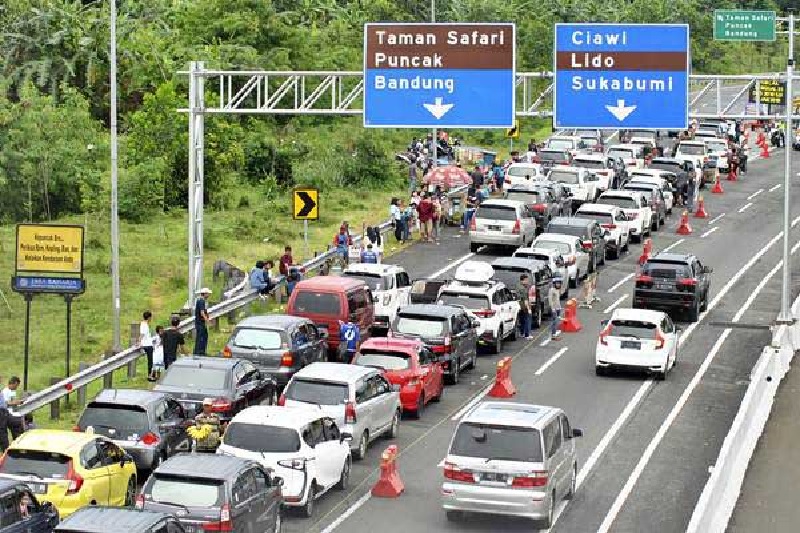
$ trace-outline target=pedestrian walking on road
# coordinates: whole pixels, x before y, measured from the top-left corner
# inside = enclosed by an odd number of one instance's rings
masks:
[[[188,355],[188,351],[185,345],[185,337],[178,329],[180,322],[179,316],[172,316],[170,322],[170,327],[165,330],[162,338],[162,342],[164,357],[164,367],[166,371],[177,359],[177,354],[179,350],[183,355]]]
[[[518,297],[520,306],[520,318],[521,336],[526,339],[532,339],[531,332],[532,309],[530,303],[529,295],[530,279],[527,273],[520,276],[520,283],[517,288]]]
[[[548,299],[552,313],[552,318],[550,328],[551,340],[559,340],[560,336],[560,332],[559,327],[561,319],[562,308],[561,303],[561,295],[562,279],[556,276],[553,280],[552,285],[548,292]]]
[[[152,313],[146,310],[143,314],[143,319],[140,323],[139,330],[139,345],[146,355],[147,359],[148,380],[153,381],[153,341],[150,329],[150,322],[152,318]]]
[[[12,408],[21,404],[23,400],[17,397],[17,391],[20,384],[20,377],[13,376],[9,379],[7,387],[2,390],[2,395],[6,403],[7,408]],[[23,433],[25,428],[24,417],[20,416],[12,416],[9,414],[7,425],[11,433],[11,440],[13,441]]]
[[[202,288],[199,293],[195,306],[194,319],[195,332],[196,336],[194,350],[194,355],[206,355],[208,338],[208,331],[207,327],[210,320],[207,308],[207,299],[213,292],[208,288]]]

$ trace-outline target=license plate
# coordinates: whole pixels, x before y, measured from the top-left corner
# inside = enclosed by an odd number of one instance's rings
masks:
[[[482,481],[493,482],[506,482],[506,475],[497,473],[486,473],[482,475]]]
[[[670,284],[666,283],[659,283],[657,284],[656,285],[656,289],[659,290],[671,290],[672,288],[672,286]]]
[[[496,225],[490,225],[486,227],[488,228],[487,229],[491,231],[501,231],[501,227]]]
[[[35,494],[46,494],[47,490],[47,486],[46,484],[38,483],[26,483]]]
[[[188,525],[184,524],[183,526],[183,530],[187,533],[194,533],[198,530],[197,529],[194,525]]]
[[[626,349],[640,350],[641,348],[641,342],[639,341],[621,341],[621,348]]]

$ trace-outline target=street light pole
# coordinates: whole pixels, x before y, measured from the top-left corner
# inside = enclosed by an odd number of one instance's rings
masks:
[[[432,130],[432,155],[433,169],[437,168],[438,164],[438,133],[437,128],[434,127]],[[436,22],[436,0],[431,0],[431,22],[434,23]]]
[[[791,141],[789,137],[792,125],[793,108],[792,104],[794,60],[794,13],[790,11],[788,17],[788,36],[789,42],[787,68],[786,93],[786,122],[784,135],[786,140],[785,153],[784,200],[783,254],[781,308],[777,323],[782,324],[790,324],[795,321],[790,306],[791,291],[790,282],[791,267],[790,262],[791,196],[790,192],[792,155]]]
[[[120,288],[119,265],[119,227],[118,212],[117,133],[117,68],[116,37],[116,0],[111,0],[110,76],[110,113],[111,145],[110,149],[111,155],[111,253],[113,324],[113,349],[115,353],[121,351],[120,332]]]

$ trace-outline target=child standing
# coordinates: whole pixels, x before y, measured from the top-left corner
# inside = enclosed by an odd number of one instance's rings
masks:
[[[163,338],[164,328],[160,324],[155,330],[156,335],[152,338],[153,352],[153,369],[148,381],[156,381],[160,379],[161,373],[164,369],[164,359]]]

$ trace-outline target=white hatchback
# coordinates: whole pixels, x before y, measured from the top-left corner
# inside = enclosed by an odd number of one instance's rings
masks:
[[[603,329],[599,336],[596,348],[595,363],[597,375],[605,375],[608,371],[613,369],[642,371],[654,375],[659,380],[663,380],[676,363],[680,330],[666,313],[652,310],[624,308],[615,310],[610,320],[602,321]]]
[[[349,265],[341,275],[363,280],[372,291],[375,301],[375,307],[373,328],[388,329],[395,317],[399,308],[410,304],[411,281],[408,273],[402,266],[389,264],[381,264],[358,263]]]
[[[644,235],[650,236],[652,231],[651,227],[652,221],[652,210],[650,209],[644,196],[641,192],[621,190],[613,190],[602,194],[597,201],[598,204],[603,204],[617,206],[628,216],[630,233],[631,237],[636,239],[641,242]]]
[[[569,284],[575,289],[581,280],[587,275],[589,267],[589,255],[584,251],[582,242],[579,238],[570,235],[551,233],[543,233],[531,244],[531,248],[542,248],[554,250],[561,255],[567,268]],[[565,285],[567,280],[563,280]]]

